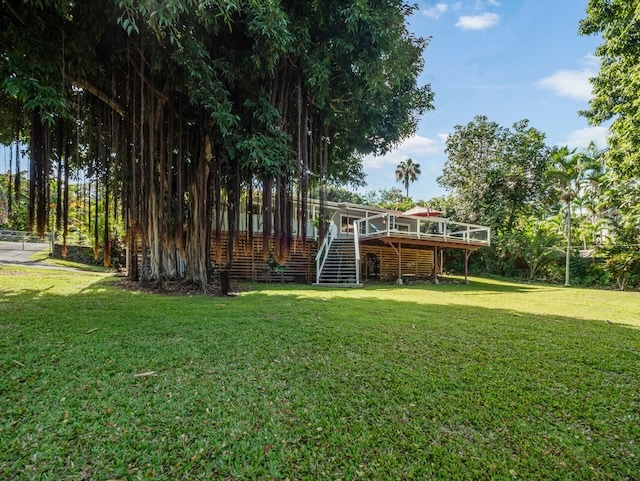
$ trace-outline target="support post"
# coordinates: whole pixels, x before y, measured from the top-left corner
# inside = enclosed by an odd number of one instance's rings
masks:
[[[402,274],[402,267],[401,262],[402,264],[402,258],[401,243],[399,243],[398,246],[398,275],[397,284],[399,285],[403,285]]]
[[[397,285],[402,285],[403,283],[401,271],[401,243],[398,243],[398,249],[392,242],[388,242],[388,243],[393,249],[396,253],[398,257],[398,275],[397,282],[396,280]]]
[[[469,250],[467,249],[465,249],[465,284],[469,284],[468,275],[468,261],[470,254]]]
[[[434,284],[439,284],[438,275],[438,246],[434,246]]]

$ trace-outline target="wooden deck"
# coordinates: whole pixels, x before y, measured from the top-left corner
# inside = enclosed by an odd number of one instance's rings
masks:
[[[404,246],[410,246],[416,248],[433,247],[462,249],[475,250],[488,244],[470,241],[469,242],[458,239],[444,239],[438,236],[433,236],[423,235],[419,238],[414,235],[404,235],[401,233],[395,233],[385,234],[378,234],[365,237],[360,237],[360,246],[369,245],[396,245],[401,244]]]
[[[375,246],[386,247],[377,255],[380,259],[380,275],[395,273],[399,284],[403,284],[403,276],[421,277],[428,276],[430,270],[436,283],[441,269],[438,259],[438,251],[447,248],[465,250],[465,282],[468,275],[468,258],[472,252],[482,247],[490,245],[490,228],[478,225],[455,222],[445,218],[435,217],[421,217],[390,213],[384,213],[356,220],[350,228],[359,256],[357,260],[367,262],[366,255]]]
[[[490,229],[484,226],[455,222],[445,218],[435,217],[420,217],[385,213],[357,220],[352,227],[359,245],[380,243],[390,245],[410,245],[419,248],[429,247],[452,248],[470,250],[475,250],[481,247],[490,245]]]

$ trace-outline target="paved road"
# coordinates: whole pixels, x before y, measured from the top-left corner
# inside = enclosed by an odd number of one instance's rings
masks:
[[[29,258],[33,255],[38,252],[49,249],[49,244],[45,243],[28,243],[16,242],[0,241],[0,264],[38,265],[42,265]]]

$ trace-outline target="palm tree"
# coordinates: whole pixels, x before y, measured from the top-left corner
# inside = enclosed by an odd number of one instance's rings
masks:
[[[570,151],[566,146],[558,149],[553,153],[551,159],[552,163],[550,168],[548,174],[553,183],[559,197],[565,204],[565,229],[567,240],[567,244],[565,264],[565,286],[570,286],[570,262],[571,240],[571,204],[578,196],[583,178],[585,163],[585,156],[581,154],[576,154],[574,149]]]
[[[402,182],[405,188],[406,192],[406,197],[409,198],[409,183],[416,181],[421,172],[419,163],[415,163],[410,157],[405,160],[400,162],[397,167],[395,173],[396,181]]]

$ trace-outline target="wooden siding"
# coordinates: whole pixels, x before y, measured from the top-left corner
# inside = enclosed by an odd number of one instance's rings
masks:
[[[308,239],[304,247],[301,239],[294,239],[292,244],[289,258],[284,265],[284,269],[280,272],[272,267],[269,262],[264,260],[262,253],[262,235],[255,235],[250,243],[249,236],[245,233],[240,233],[234,256],[233,266],[231,270],[231,278],[256,281],[277,282],[282,281],[308,283],[313,281],[315,274],[315,264],[316,242]],[[225,265],[227,261],[227,235],[225,231],[222,237],[222,247],[219,252],[219,265]],[[211,249],[211,258],[216,260],[218,252],[215,240],[212,240]],[[272,254],[275,249],[274,237],[270,237],[269,242],[269,250]]]
[[[429,278],[433,277],[434,262],[434,250],[408,248],[402,247],[402,275],[410,275],[416,278]],[[398,257],[394,249],[389,246],[360,244],[360,254],[361,262],[365,263],[367,258],[367,254],[371,253],[376,255],[379,261],[380,271],[380,278],[397,278],[398,274]],[[363,266],[363,280],[367,279],[366,266]]]
[[[234,256],[234,262],[231,272],[231,277],[235,279],[268,282],[291,282],[310,283],[315,281],[315,257],[317,249],[316,241],[308,240],[304,248],[301,240],[295,239],[291,247],[291,253],[281,273],[262,258],[262,235],[255,235],[251,244],[246,233],[240,233]],[[361,277],[363,281],[375,278],[367,273],[366,259],[368,253],[375,254],[379,262],[379,279],[393,279],[398,277],[398,258],[394,249],[388,245],[376,244],[361,244]],[[402,246],[402,274],[421,279],[433,277],[434,261],[434,253],[432,249],[426,248],[413,248]],[[227,244],[227,233],[223,231],[221,249],[217,248],[214,238],[211,243],[211,259],[215,261],[219,253],[218,265],[223,266],[227,260],[226,248]],[[269,252],[274,252],[275,248],[274,238],[269,239],[270,247]],[[138,243],[138,254],[140,263],[141,244]]]

